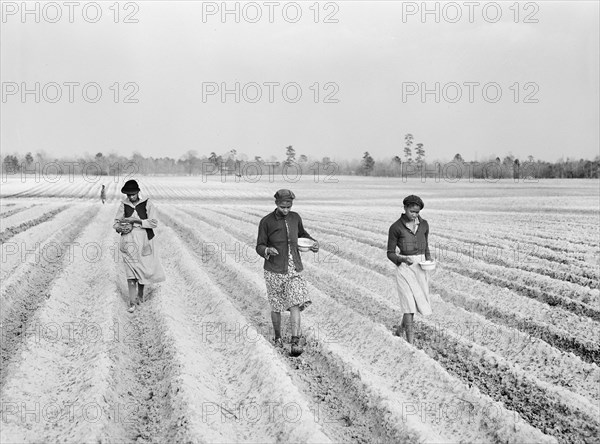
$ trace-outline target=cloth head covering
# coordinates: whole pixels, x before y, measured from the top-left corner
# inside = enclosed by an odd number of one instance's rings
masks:
[[[419,206],[422,210],[424,208],[424,204],[421,198],[415,195],[410,195],[406,197],[405,197],[403,201],[403,206],[407,206],[415,204]]]
[[[291,190],[285,189],[280,189],[274,194],[276,204],[280,204],[286,202],[292,203],[293,199],[295,199],[295,195],[294,194]]]
[[[134,180],[128,180],[124,185],[121,190],[122,193],[127,194],[131,194],[135,193],[140,192],[140,189],[137,182]]]

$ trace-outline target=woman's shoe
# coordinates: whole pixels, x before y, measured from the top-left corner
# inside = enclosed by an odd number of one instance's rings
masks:
[[[274,339],[273,340],[273,344],[275,348],[283,348],[283,342],[281,338],[276,338]]]
[[[304,350],[303,346],[306,342],[303,337],[302,340],[298,337],[294,336],[293,338],[292,336],[292,342],[290,352],[290,356],[294,357],[298,357],[302,354]]]
[[[401,325],[394,325],[393,327],[392,325],[393,331],[393,335],[398,337],[402,337],[403,335],[403,326]]]
[[[299,309],[301,312],[303,311],[307,308],[312,304],[312,301],[310,300],[308,300],[299,305]]]
[[[128,309],[128,311],[129,313],[133,313],[135,310],[135,305],[131,305]]]
[[[296,357],[300,356],[303,352],[304,351],[303,347],[298,344],[293,344],[291,345],[290,356],[295,357]]]

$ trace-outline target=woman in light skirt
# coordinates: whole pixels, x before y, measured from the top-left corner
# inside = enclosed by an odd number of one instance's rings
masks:
[[[128,312],[134,312],[136,304],[143,300],[144,285],[165,281],[165,276],[154,241],[154,230],[158,225],[156,210],[150,200],[139,196],[140,188],[135,180],[128,180],[120,191],[127,196],[121,202],[115,216],[113,228],[121,235],[119,248],[123,256],[123,264],[128,283],[129,303]]]
[[[398,337],[406,333],[406,339],[409,343],[413,342],[414,332],[413,323],[414,313],[418,312],[422,315],[426,316],[432,313],[429,296],[429,277],[427,271],[423,270],[418,263],[431,260],[428,242],[429,227],[427,221],[421,218],[419,214],[424,206],[422,199],[414,195],[410,195],[403,200],[404,212],[399,219],[390,226],[388,238],[387,256],[397,267],[395,278],[398,295],[398,302],[403,315],[400,325],[396,329],[395,333]],[[398,247],[400,254],[396,253]]]

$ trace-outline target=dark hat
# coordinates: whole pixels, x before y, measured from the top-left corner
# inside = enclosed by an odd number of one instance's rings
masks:
[[[285,201],[291,201],[296,198],[295,197],[294,193],[290,190],[286,189],[280,189],[274,195],[276,203],[282,202]]]
[[[121,190],[122,193],[127,194],[132,194],[140,191],[138,184],[135,180],[128,180],[124,185]]]
[[[419,206],[422,210],[424,208],[424,204],[421,198],[415,195],[410,195],[406,197],[405,197],[403,201],[403,206],[407,206],[415,204]]]

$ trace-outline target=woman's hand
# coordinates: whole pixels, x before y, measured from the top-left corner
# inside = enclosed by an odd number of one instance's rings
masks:
[[[132,231],[133,227],[131,223],[125,223],[121,222],[119,226],[116,229],[117,232],[123,234],[128,234]]]
[[[314,252],[315,253],[319,251],[319,245],[318,241],[315,240],[313,246],[310,247],[310,251]]]
[[[405,263],[408,265],[412,265],[413,263],[413,261],[411,259],[406,256],[398,255],[400,263]]]
[[[152,228],[156,228],[158,225],[158,221],[155,219],[148,219],[147,222],[151,229]]]

